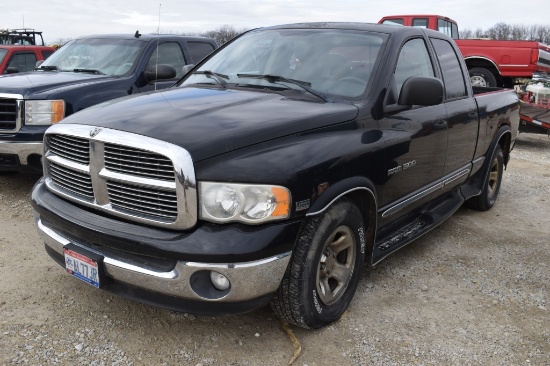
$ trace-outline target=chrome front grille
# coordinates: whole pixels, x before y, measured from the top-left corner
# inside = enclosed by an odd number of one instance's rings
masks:
[[[113,144],[105,144],[105,166],[110,170],[125,174],[130,174],[142,177],[170,181],[175,180],[174,169],[172,162],[165,156],[147,151]]]
[[[83,125],[59,124],[51,127],[47,130],[45,138],[45,180],[49,190],[65,198],[110,214],[147,224],[175,229],[186,229],[194,226],[197,219],[197,206],[196,185],[192,160],[186,149],[148,137],[106,128],[100,129]]]
[[[17,99],[9,98],[4,98],[0,97],[0,132],[14,132],[18,130],[18,120],[19,104]]]
[[[90,161],[89,146],[89,141],[85,139],[61,135],[50,135],[47,140],[47,149],[56,155],[77,163],[88,165]]]
[[[90,202],[93,202],[94,198],[94,194],[90,175],[85,173],[74,170],[54,162],[49,162],[48,167],[48,173],[55,185],[64,190],[77,195]]]
[[[112,205],[118,209],[134,213],[138,212],[151,217],[159,218],[163,220],[175,220],[178,212],[176,196],[175,192],[167,191],[145,187],[141,187],[120,182],[107,181],[107,186],[109,199]]]

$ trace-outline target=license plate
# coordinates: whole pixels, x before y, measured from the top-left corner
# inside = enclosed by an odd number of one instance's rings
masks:
[[[98,288],[101,287],[103,274],[102,267],[102,256],[93,253],[80,248],[73,244],[70,244],[64,247],[64,252],[66,271],[77,278]]]

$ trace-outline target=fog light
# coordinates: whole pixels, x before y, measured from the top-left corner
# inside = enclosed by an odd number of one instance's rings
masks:
[[[210,278],[212,283],[215,288],[221,291],[224,291],[228,289],[230,285],[230,283],[227,277],[226,277],[222,274],[211,270],[210,274]]]

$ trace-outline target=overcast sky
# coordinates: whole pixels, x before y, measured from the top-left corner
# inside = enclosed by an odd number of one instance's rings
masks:
[[[453,0],[309,0],[165,0],[156,2],[148,0],[95,0],[91,1],[75,0],[17,0],[10,6],[3,6],[0,15],[0,28],[32,28],[42,31],[47,43],[83,35],[109,33],[122,33],[133,34],[137,29],[142,33],[155,33],[159,26],[159,9],[160,13],[160,31],[165,33],[174,32],[200,32],[215,29],[226,24],[240,30],[272,25],[308,21],[327,21],[376,22],[385,15],[406,14],[437,14],[447,16],[457,21],[460,29],[487,29],[499,22],[528,25],[533,24],[550,25],[550,0]]]

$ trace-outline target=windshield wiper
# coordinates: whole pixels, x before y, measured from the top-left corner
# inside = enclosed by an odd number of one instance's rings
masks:
[[[197,71],[192,74],[202,74],[213,79],[219,83],[219,84],[225,88],[226,88],[226,81],[222,79],[226,79],[229,80],[229,76],[227,75],[211,71],[212,70],[200,70],[202,71]]]
[[[44,70],[53,71],[57,71],[60,69],[57,66],[53,65],[49,65],[47,66],[38,66],[40,67],[33,69],[36,70]]]
[[[266,74],[237,74],[237,77],[248,78],[265,79],[272,83],[284,82],[296,85],[300,87],[311,94],[317,97],[326,102],[328,102],[327,98],[311,88],[311,83],[309,82],[288,78],[281,76]]]
[[[92,69],[85,69],[77,68],[72,70],[74,71],[72,72],[78,72],[91,73],[96,74],[105,75],[104,73],[98,70]]]

